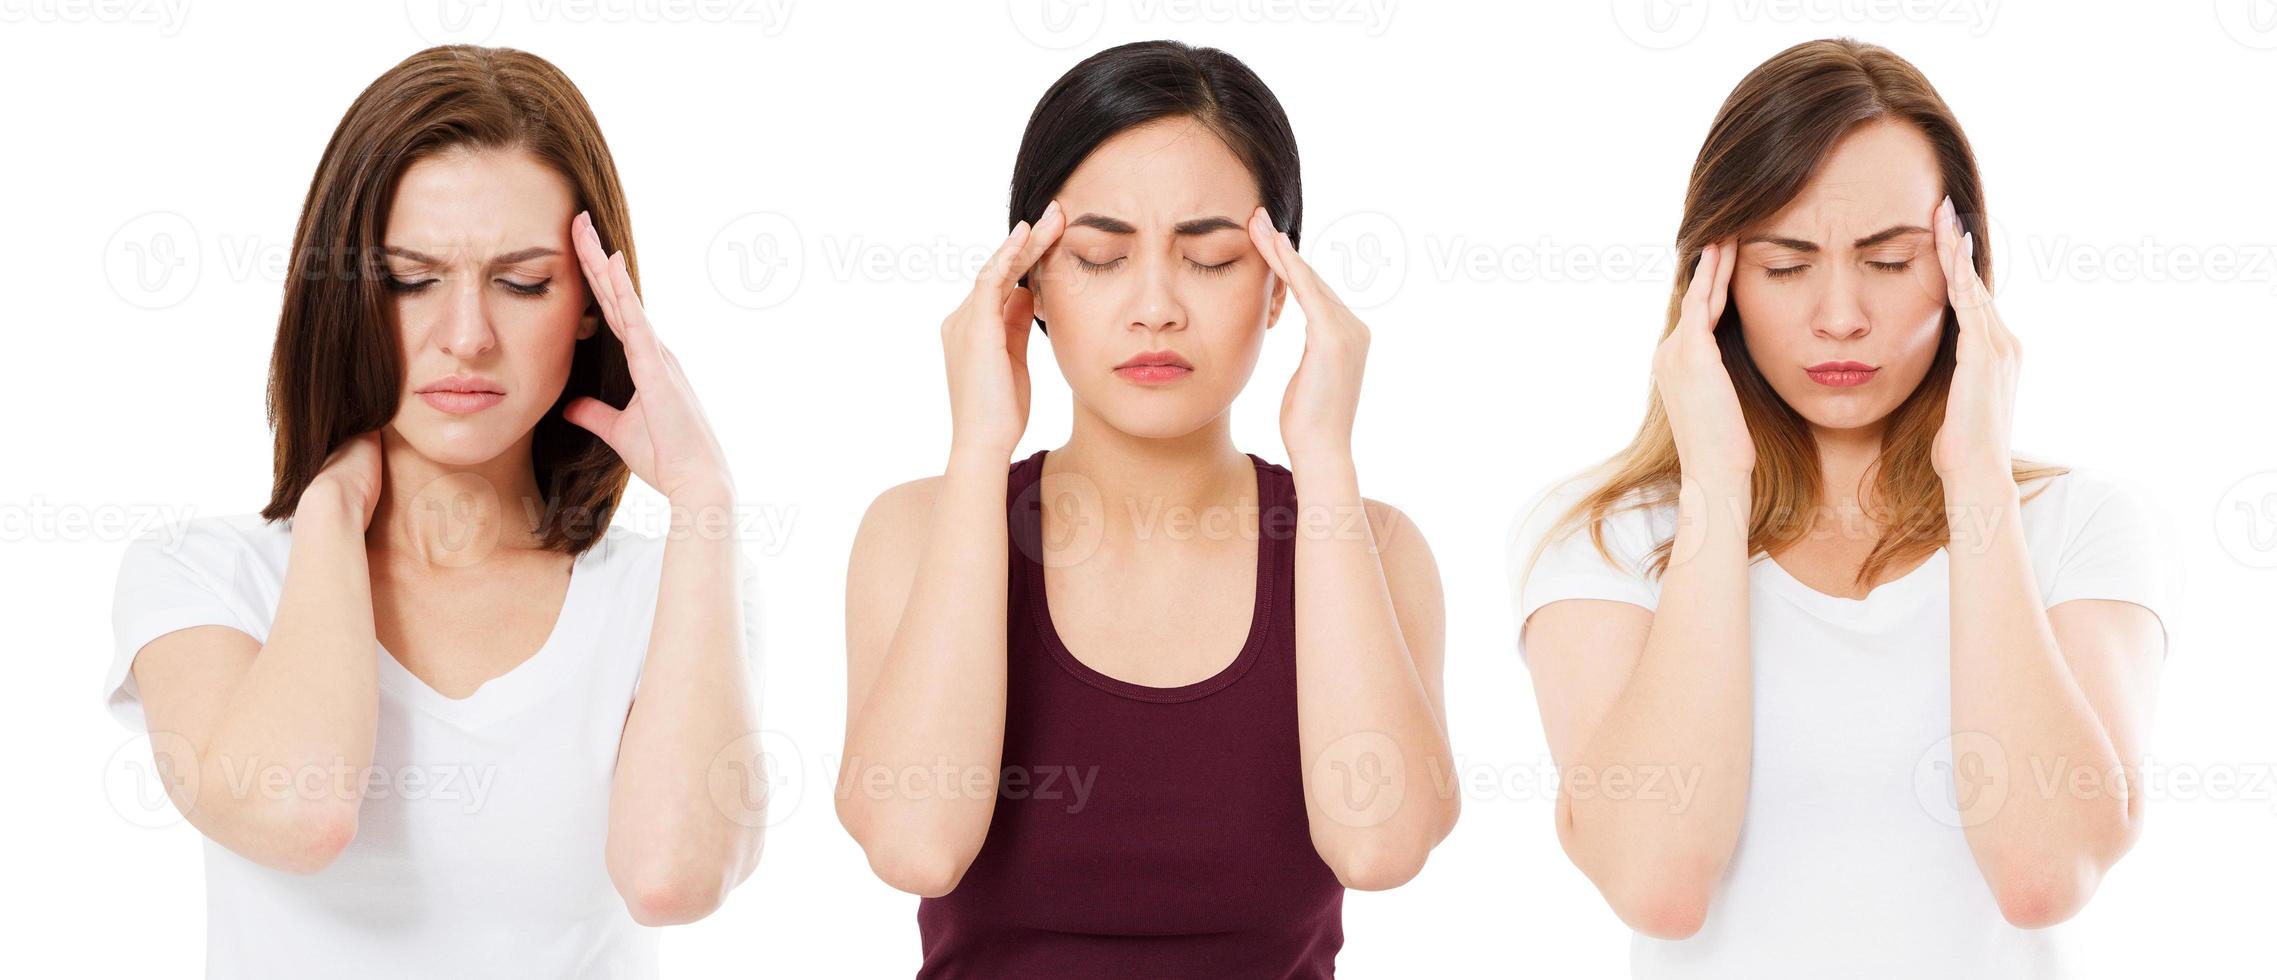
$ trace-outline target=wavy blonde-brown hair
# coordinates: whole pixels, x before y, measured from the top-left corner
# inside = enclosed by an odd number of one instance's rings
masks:
[[[1984,194],[1974,156],[1953,113],[1918,69],[1885,48],[1844,38],[1809,41],[1786,49],[1748,73],[1724,102],[1695,160],[1677,239],[1679,263],[1661,337],[1673,331],[1701,249],[1771,218],[1801,192],[1837,141],[1864,123],[1887,119],[1906,121],[1927,138],[1964,231],[1974,231],[1976,272],[1990,285],[1992,250],[1986,235]],[[1883,532],[1857,572],[1856,583],[1869,587],[1884,570],[1932,555],[1949,537],[1942,485],[1931,463],[1931,444],[1942,423],[1955,363],[1957,320],[1948,304],[1939,348],[1924,380],[1886,420],[1881,451],[1862,479],[1873,485],[1862,497]],[[1756,451],[1748,539],[1750,555],[1774,554],[1809,532],[1822,487],[1816,443],[1805,420],[1779,397],[1745,351],[1736,304],[1728,304],[1714,331]],[[1650,393],[1645,419],[1629,445],[1599,468],[1603,482],[1565,511],[1542,541],[1544,546],[1587,524],[1597,549],[1610,560],[1602,522],[1618,510],[1674,503],[1681,475],[1677,448],[1658,390]],[[2017,459],[2011,464],[2017,483],[2062,474],[2066,469]],[[1664,573],[1674,541],[1661,541],[1648,558],[1650,574]]]

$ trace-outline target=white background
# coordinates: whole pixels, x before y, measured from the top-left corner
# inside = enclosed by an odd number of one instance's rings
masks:
[[[1023,0],[955,6],[502,2],[255,5],[0,0],[8,400],[0,504],[5,690],[9,959],[26,975],[192,976],[203,955],[201,867],[195,831],[135,798],[129,764],[148,755],[98,707],[113,574],[126,539],[164,517],[257,510],[270,474],[261,398],[291,232],[315,162],[344,108],[370,79],[428,42],[461,39],[526,48],[561,65],[594,105],[627,183],[652,317],[688,367],[737,468],[768,606],[766,720],[785,781],[763,866],[720,912],[664,937],[667,976],[906,976],[917,963],[916,901],[874,880],[827,798],[843,721],[841,586],[852,529],[876,491],[939,469],[948,431],[937,327],[1001,232],[1010,163],[1033,100],[1079,57],[1115,42],[1163,36],[1228,48],[1282,97],[1304,152],[1306,250],[1375,329],[1357,450],[1365,492],[1409,511],[1436,548],[1446,584],[1452,740],[1469,786],[1461,825],[1409,886],[1347,897],[1345,976],[1625,976],[1627,932],[1559,851],[1551,831],[1547,756],[1512,632],[1501,539],[1522,495],[1623,445],[1640,417],[1686,173],[1716,107],[1746,70],[1796,40],[1842,33],[1888,45],[1920,66],[1954,106],[1978,152],[1989,191],[2001,311],[2029,348],[2015,444],[2046,459],[2113,470],[2155,490],[2176,528],[2187,574],[2151,755],[2172,779],[2153,788],[2149,830],[2070,929],[2097,976],[2267,975],[2277,853],[2277,640],[2277,445],[2268,396],[2277,343],[2277,208],[2268,95],[2277,88],[2277,6],[2260,4],[1782,3],[1748,0],[1602,5]],[[1235,415],[1240,446],[1282,461],[1275,415],[1303,330],[1293,302]],[[1067,392],[1039,343],[1034,416],[1021,454],[1065,438]],[[626,519],[658,513],[644,487]]]

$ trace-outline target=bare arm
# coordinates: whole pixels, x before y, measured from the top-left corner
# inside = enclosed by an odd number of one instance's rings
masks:
[[[2012,481],[2002,515],[1983,546],[1950,549],[1952,721],[1959,816],[1966,838],[2005,918],[2017,926],[2037,928],[2063,921],[2083,908],[2107,870],[2130,849],[2140,833],[2144,799],[2131,782],[2141,763],[2163,649],[2162,629],[2152,612],[2133,603],[2085,599],[2042,608],[2021,529]],[[1998,778],[2001,783],[1968,785],[1979,778]],[[1981,765],[1961,764],[1972,753]]]
[[[1686,486],[1679,500],[1681,523],[1674,552],[1691,559],[1671,563],[1662,580],[1657,612],[1613,600],[1566,600],[1543,606],[1524,625],[1529,663],[1550,749],[1562,772],[1556,815],[1559,842],[1626,924],[1650,936],[1688,938],[1703,925],[1711,892],[1735,848],[1747,798],[1752,748],[1751,660],[1748,643],[1745,484],[1738,490]],[[1667,793],[1613,796],[1587,789],[1616,772],[1635,785],[1656,768]]]
[[[1678,447],[1682,478],[1678,496],[1679,524],[1654,612],[1621,602],[1570,599],[1543,606],[1522,626],[1549,747],[1562,772],[1556,819],[1560,843],[1624,922],[1645,935],[1673,939],[1691,936],[1704,924],[1711,895],[1736,846],[1749,788],[1753,727],[1747,577],[1753,446],[1714,335],[1727,300],[1736,243],[1727,240],[1703,248],[1681,300],[1678,320],[1655,352],[1654,383]],[[1641,795],[1596,793],[1597,780],[1658,772],[1662,788],[1691,787],[1690,792]]]
[[[608,325],[623,344],[636,393],[622,411],[590,397],[566,405],[564,418],[599,435],[639,478],[663,494],[673,509],[674,531],[665,547],[649,644],[638,691],[621,735],[613,778],[604,858],[608,875],[636,921],[649,926],[682,923],[705,917],[752,871],[761,853],[765,801],[748,802],[737,793],[712,793],[712,781],[763,780],[741,613],[737,553],[732,536],[717,530],[733,511],[734,487],[724,455],[675,356],[661,342],[628,275],[622,253],[606,254],[587,214],[573,218],[571,236],[583,276]]]
[[[1445,725],[1443,687],[1444,609],[1436,565],[1420,532],[1398,510],[1360,497],[1355,477],[1348,470],[1298,475],[1298,498],[1304,511],[1296,530],[1295,607],[1298,710],[1310,833],[1316,849],[1346,887],[1374,890],[1396,887],[1419,873],[1431,849],[1450,832],[1458,816],[1460,799]]]
[[[1956,362],[1944,420],[1931,448],[1949,514],[1960,515],[1947,549],[1950,557],[1950,662],[1955,790],[1966,840],[2005,918],[2017,926],[2040,927],[2063,921],[2084,906],[2105,872],[2130,848],[2140,832],[2143,798],[2131,783],[2140,765],[2163,647],[2161,627],[2149,609],[2123,601],[2083,600],[2043,609],[2025,538],[2009,440],[2022,346],[2002,320],[1975,266],[1973,244],[1947,199],[1933,216],[1940,262],[1957,323]],[[1971,785],[1988,776],[2005,784]]]
[[[371,763],[377,724],[377,648],[364,531],[376,493],[380,463],[376,435],[365,435],[342,448],[304,494],[295,513],[289,564],[274,622],[265,645],[229,627],[209,626],[175,631],[150,642],[137,655],[133,668],[160,769],[174,803],[201,834],[264,866],[306,875],[325,868],[347,847],[357,832],[364,773]]]
[[[931,897],[953,890],[984,842],[994,810],[1001,763],[1005,704],[1008,529],[1006,510],[1010,455],[1025,427],[1029,386],[1025,363],[1034,296],[1017,282],[1056,240],[1066,221],[1055,201],[1032,228],[1022,220],[985,266],[967,298],[941,325],[954,429],[949,461],[942,477],[894,488],[879,497],[866,514],[850,559],[847,586],[848,718],[836,812],[880,878],[896,889]]]
[[[929,897],[949,893],[978,853],[993,815],[1002,750],[1005,703],[1008,539],[1005,505],[1008,461],[989,457],[953,460],[945,476],[895,488],[880,496],[865,517],[855,543],[847,581],[848,723],[837,806],[842,824],[861,843],[878,877],[897,889]]]
[[[647,658],[620,744],[611,796],[607,855],[611,876],[636,921],[653,926],[694,922],[716,909],[757,864],[763,845],[766,800],[748,795],[750,785],[765,785],[744,637],[735,542],[725,533],[686,533],[667,540]],[[692,527],[718,526],[703,515],[730,513],[731,502],[699,503],[675,500],[675,524],[686,514]],[[732,793],[713,790],[715,778],[736,789]]]

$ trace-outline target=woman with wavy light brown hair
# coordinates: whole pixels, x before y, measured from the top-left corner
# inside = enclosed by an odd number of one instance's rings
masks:
[[[129,548],[118,580],[108,704],[124,724],[148,729],[173,803],[207,839],[208,973],[225,977],[654,976],[653,926],[703,917],[753,869],[762,816],[734,792],[715,799],[711,776],[752,770],[754,616],[748,566],[725,535],[645,536],[609,524],[631,473],[661,492],[678,520],[733,507],[730,472],[684,376],[644,314],[636,289],[626,200],[600,129],[577,88],[553,65],[521,51],[455,46],[423,50],[380,76],[351,105],[326,149],[304,203],[271,366],[269,412],[276,433],[272,497],[260,515],[203,518]]]
[[[1952,112],[1918,70],[1887,50],[1843,39],[1790,47],[1751,72],[1725,102],[1697,156],[1677,241],[1683,264],[1653,367],[1654,390],[1639,435],[1604,465],[1548,488],[1513,529],[1509,552],[1522,652],[1532,673],[1551,751],[1568,778],[1555,811],[1565,851],[1636,933],[1631,960],[1638,977],[2037,977],[2060,970],[2060,942],[2047,927],[2074,914],[2138,834],[2144,809],[2128,778],[2143,752],[2169,611],[2159,524],[2135,490],[2094,473],[2024,462],[2009,450],[2019,345],[1991,302],[1984,196],[1973,154]]]

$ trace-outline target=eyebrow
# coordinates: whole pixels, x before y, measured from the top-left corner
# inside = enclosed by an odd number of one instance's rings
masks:
[[[1244,225],[1224,216],[1212,216],[1184,221],[1173,226],[1173,235],[1184,236],[1205,235],[1228,229],[1241,230]],[[1069,227],[1088,227],[1112,234],[1125,235],[1137,233],[1137,227],[1120,219],[1095,213],[1086,213],[1069,221]]]
[[[1856,239],[1852,244],[1855,249],[1869,248],[1907,234],[1928,233],[1930,229],[1913,225],[1894,225],[1878,232]],[[1740,244],[1768,243],[1801,252],[1817,252],[1821,248],[1814,242],[1771,235],[1757,235],[1744,238]]]
[[[551,247],[535,246],[493,257],[490,261],[490,265],[509,265],[538,258],[557,256],[561,253]],[[398,246],[383,246],[384,254],[430,264],[443,264],[442,260],[418,251]]]

